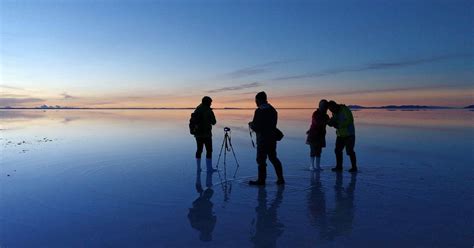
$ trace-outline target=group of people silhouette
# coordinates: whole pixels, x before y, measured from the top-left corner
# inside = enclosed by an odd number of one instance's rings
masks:
[[[354,150],[355,142],[355,132],[354,119],[351,111],[347,106],[323,99],[319,103],[318,107],[312,115],[310,127],[307,131],[306,143],[310,148],[310,170],[313,171],[311,178],[311,185],[308,197],[308,208],[313,224],[319,226],[321,238],[330,240],[351,228],[354,208],[353,204],[357,167],[356,154]],[[212,163],[212,126],[217,123],[215,115],[211,107],[213,101],[209,96],[205,96],[192,114],[189,123],[190,132],[195,138],[197,147],[195,155],[197,164],[196,179],[196,190],[199,195],[189,210],[188,218],[192,227],[200,231],[200,238],[203,242],[212,240],[212,233],[215,227],[217,220],[211,199],[214,193],[212,179],[212,174],[216,171]],[[284,185],[283,166],[277,155],[277,142],[283,138],[283,134],[277,127],[278,113],[274,107],[268,102],[266,93],[262,91],[255,95],[256,109],[252,121],[248,123],[250,129],[256,133],[257,149],[256,159],[258,166],[257,180],[248,181],[250,185],[265,186],[267,174],[266,167],[268,158],[274,167],[277,178],[277,185]],[[256,230],[250,239],[257,247],[275,247],[277,238],[281,236],[284,225],[278,221],[277,211],[283,199],[284,187],[278,187],[275,199],[269,203],[267,199],[267,190],[263,187],[259,187],[257,199],[256,218],[253,222]],[[343,153],[344,148],[351,161],[351,182],[345,189],[342,185],[342,174],[337,173],[335,187],[336,204],[334,210],[329,213],[326,208],[326,201],[320,178],[321,169],[321,156],[323,148],[326,147],[326,126],[335,127],[337,137],[335,146],[336,166],[330,170],[337,172],[342,172],[343,166]],[[201,181],[201,158],[204,148],[206,149],[206,190],[203,189]],[[332,113],[331,117],[327,114],[328,110]]]
[[[321,171],[321,158],[322,150],[326,145],[326,125],[335,128],[337,137],[335,146],[336,166],[330,170],[337,172],[341,172],[343,168],[343,154],[344,148],[351,161],[351,167],[348,172],[354,173],[358,171],[356,155],[354,150],[355,142],[355,132],[354,119],[351,110],[345,105],[323,99],[319,103],[319,105],[312,115],[312,120],[309,130],[306,132],[307,136],[306,142],[310,147],[310,170],[315,171]],[[257,106],[252,121],[248,123],[250,129],[256,133],[257,149],[256,159],[258,167],[257,179],[249,181],[249,185],[257,185],[261,186],[266,184],[267,171],[266,170],[267,165],[266,160],[270,160],[275,170],[278,185],[285,184],[282,164],[277,155],[277,142],[282,139],[283,134],[277,127],[278,117],[278,113],[274,107],[268,102],[266,93],[263,91],[256,94],[255,98],[255,102]],[[212,167],[212,126],[217,123],[214,112],[211,107],[212,99],[208,96],[204,96],[200,104],[191,115],[189,123],[190,133],[195,136],[197,148],[195,155],[197,163],[198,170],[201,170],[201,157],[204,147],[206,148],[206,162],[207,172],[213,172],[217,170]],[[332,113],[332,118],[327,114],[328,110]]]

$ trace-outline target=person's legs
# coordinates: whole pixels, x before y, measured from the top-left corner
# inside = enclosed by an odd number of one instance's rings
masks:
[[[354,150],[355,144],[355,136],[349,136],[351,137],[347,137],[346,142],[345,140],[346,154],[350,157],[351,163],[352,168],[348,171],[352,172],[356,172],[358,168],[357,167],[357,163],[356,154]]]
[[[195,137],[196,141],[197,148],[196,153],[195,155],[196,159],[200,159],[201,157],[202,151],[203,153],[203,148],[204,144],[203,139],[199,137]]]
[[[212,167],[212,154],[213,150],[212,145],[212,137],[207,137],[202,139],[206,149],[206,164],[207,172],[213,172],[217,171]]]
[[[316,147],[315,145],[310,143],[309,145],[310,147],[310,168],[308,169],[312,170],[310,171],[315,170],[315,165],[316,151]]]
[[[206,150],[206,158],[208,159],[212,159],[213,146],[212,145],[212,137],[207,137],[206,139],[205,137],[204,143]]]
[[[267,156],[267,152],[264,146],[262,145],[258,145],[257,148],[257,156],[256,160],[258,165],[258,177],[256,181],[249,181],[249,184],[254,185],[264,185],[266,180],[266,166],[267,166],[266,162]]]
[[[322,147],[318,145],[318,146],[315,147],[315,151],[316,165],[316,169],[318,170],[322,170],[320,166],[321,159]]]
[[[337,137],[336,140],[335,154],[336,156],[336,167],[331,170],[336,171],[340,171],[342,170],[343,160],[343,151],[345,144],[345,138],[341,137]]]
[[[281,161],[278,159],[276,149],[276,140],[274,143],[270,144],[268,152],[268,157],[270,161],[274,167],[277,177],[277,184],[284,184],[283,170],[282,167]]]

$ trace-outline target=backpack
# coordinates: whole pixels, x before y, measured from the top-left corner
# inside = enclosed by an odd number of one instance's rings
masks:
[[[189,130],[191,135],[195,135],[198,129],[198,117],[196,113],[191,113],[191,117],[189,121]]]

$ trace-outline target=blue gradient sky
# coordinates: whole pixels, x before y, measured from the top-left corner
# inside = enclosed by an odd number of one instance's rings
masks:
[[[212,95],[215,106],[252,107],[254,93],[263,89],[268,92],[273,102],[281,107],[313,107],[322,96],[349,104],[374,105],[397,104],[416,104],[461,106],[473,104],[474,54],[474,3],[468,1],[240,1],[0,1],[1,37],[0,106],[36,106],[45,104],[68,106],[109,107],[173,107],[194,106],[203,95]]]

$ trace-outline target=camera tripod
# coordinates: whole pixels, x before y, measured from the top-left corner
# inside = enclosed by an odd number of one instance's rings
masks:
[[[220,181],[224,195],[224,202],[228,202],[232,189],[232,182],[236,177],[237,172],[239,168],[239,164],[236,157],[232,144],[231,139],[231,130],[229,127],[225,127],[224,130],[224,138],[221,147],[216,166],[218,173]],[[236,166],[235,171],[231,180],[227,180],[227,169],[226,164],[227,152],[229,152],[231,151],[235,160],[236,164]],[[224,152],[224,157],[223,161],[224,169],[224,175],[222,179],[221,174],[219,169],[219,165],[221,157],[223,150]]]
[[[224,152],[224,157],[223,161],[224,169],[224,174],[226,174],[226,160],[227,156],[226,154],[231,151],[235,160],[237,168],[239,167],[239,163],[238,162],[232,145],[230,132],[231,134],[231,129],[227,127],[225,127],[224,130],[224,138],[221,147],[216,166],[217,169],[219,169],[219,165],[223,150]]]

